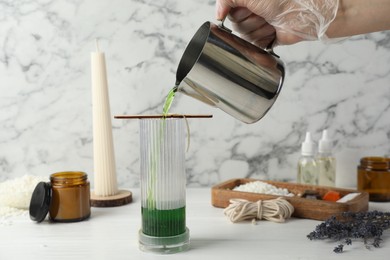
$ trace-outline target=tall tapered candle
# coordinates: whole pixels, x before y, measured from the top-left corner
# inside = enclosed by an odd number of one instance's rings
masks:
[[[91,52],[91,71],[92,89],[93,123],[93,135],[94,167],[94,194],[98,196],[111,196],[118,193],[116,171],[114,148],[113,142],[111,118],[108,89],[108,85],[106,69],[105,54],[99,50],[97,40],[96,42],[96,52]]]

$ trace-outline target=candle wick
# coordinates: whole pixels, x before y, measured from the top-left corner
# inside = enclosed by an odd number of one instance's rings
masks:
[[[99,52],[100,51],[99,48],[98,39],[95,39],[96,47],[96,51]]]

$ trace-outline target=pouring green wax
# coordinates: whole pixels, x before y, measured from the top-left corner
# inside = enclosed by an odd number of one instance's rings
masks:
[[[176,86],[171,89],[168,94],[165,101],[163,108],[163,112],[162,112],[165,117],[168,113],[173,101],[178,88],[177,84]]]
[[[150,165],[151,173],[151,178],[148,190],[148,194],[147,203],[149,208],[151,209],[155,208],[155,197],[154,190],[156,178],[157,167],[159,166],[158,163],[160,160],[159,156],[158,156],[157,152],[153,152],[150,154],[151,162],[151,167]],[[165,102],[163,106],[163,119],[168,115],[168,113],[173,101],[178,87],[174,86],[169,92],[166,98]],[[159,151],[164,139],[165,120],[164,120],[162,120],[160,127],[159,136],[157,139],[158,141],[156,145],[156,151]]]

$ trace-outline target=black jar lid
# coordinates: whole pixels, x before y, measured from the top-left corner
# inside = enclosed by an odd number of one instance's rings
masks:
[[[32,195],[30,203],[29,211],[30,217],[33,221],[42,222],[45,218],[49,210],[51,199],[51,187],[50,183],[44,182],[39,182],[35,188]]]

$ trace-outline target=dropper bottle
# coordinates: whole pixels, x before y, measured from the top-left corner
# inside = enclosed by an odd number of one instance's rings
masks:
[[[320,139],[318,149],[318,153],[316,157],[316,161],[318,166],[319,181],[319,185],[324,186],[335,186],[336,170],[336,160],[332,153],[332,143],[328,135],[328,131],[325,129],[322,134],[322,138]]]
[[[310,132],[306,132],[305,140],[302,144],[301,149],[301,156],[298,162],[298,167],[297,182],[300,183],[306,184],[317,185],[318,183],[317,163],[316,163],[314,155],[314,143],[312,140]]]

